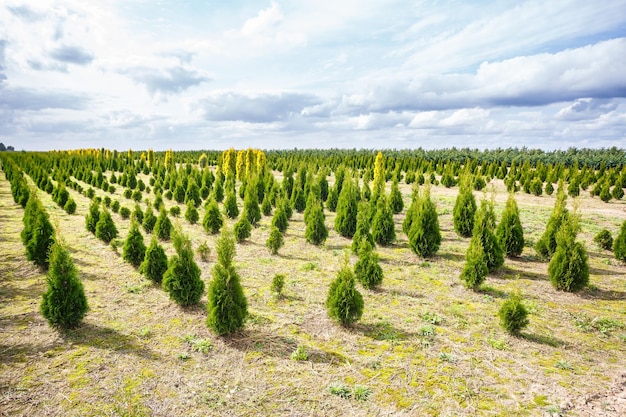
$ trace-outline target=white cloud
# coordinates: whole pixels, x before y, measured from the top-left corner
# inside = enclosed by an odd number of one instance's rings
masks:
[[[613,100],[602,99],[582,98],[577,100],[573,103],[559,110],[555,117],[561,120],[578,121],[582,120],[595,119],[607,113],[612,112],[617,109],[618,105]]]

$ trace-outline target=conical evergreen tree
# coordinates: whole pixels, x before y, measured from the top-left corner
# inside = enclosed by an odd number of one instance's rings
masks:
[[[140,231],[138,223],[136,221],[132,221],[129,233],[123,245],[123,259],[135,267],[139,267],[145,257],[146,248],[144,243],[143,236]]]
[[[335,280],[331,282],[325,304],[329,317],[337,321],[344,326],[348,326],[357,321],[361,318],[363,312],[364,302],[362,296],[355,286],[355,277],[353,272],[348,263],[347,253],[344,262]]]
[[[613,250],[615,258],[616,259],[621,261],[626,262],[626,221],[624,221],[621,226],[620,231],[613,243]]]
[[[202,200],[200,193],[200,189],[196,182],[193,178],[190,178],[188,182],[187,188],[185,194],[184,201],[185,203],[192,202],[196,208],[201,204]]]
[[[408,235],[409,241],[409,245],[414,252],[418,255],[425,258],[433,256],[439,249],[441,242],[441,236],[439,223],[436,208],[430,197],[430,188],[426,186],[423,195],[419,196],[413,214],[413,220],[411,223],[411,228]]]
[[[419,203],[419,194],[416,188],[414,188],[412,196],[412,201],[408,208],[403,221],[402,226],[402,231],[408,236],[410,232],[411,227],[417,211],[417,207]]]
[[[383,246],[387,246],[396,240],[395,225],[393,219],[393,214],[386,196],[383,192],[379,196],[376,203],[376,212],[372,221],[372,236],[376,244]]]
[[[296,185],[293,190],[291,198],[291,202],[293,207],[298,213],[302,213],[306,207],[306,199],[304,195],[304,191],[300,187]]]
[[[520,219],[518,207],[513,193],[511,193],[508,198],[505,208],[503,212],[501,221],[496,230],[496,235],[500,242],[506,256],[518,256],[522,253],[524,246],[524,241],[523,230]]]
[[[231,219],[236,219],[239,214],[239,209],[237,204],[236,195],[234,191],[228,191],[226,195],[226,199],[224,205],[224,210],[226,215]]]
[[[272,207],[271,200],[269,195],[266,196],[261,204],[261,211],[264,216],[270,216],[272,211]]]
[[[477,207],[474,195],[468,179],[463,179],[456,200],[453,212],[453,219],[455,231],[462,237],[471,237],[473,231],[475,214]]]
[[[393,213],[397,214],[403,211],[404,205],[402,195],[399,189],[399,187],[397,179],[393,181],[390,193],[390,203]]]
[[[252,225],[256,225],[261,218],[261,214],[258,197],[258,193],[256,185],[256,181],[250,181],[246,187],[245,192],[243,215],[247,217],[248,222]]]
[[[526,308],[523,304],[519,293],[514,293],[503,303],[498,312],[498,315],[500,319],[501,326],[509,333],[513,335],[518,335],[522,329],[528,325],[528,312]]]
[[[460,277],[464,282],[466,287],[476,290],[484,281],[489,272],[486,256],[479,236],[477,235],[471,239],[466,255],[466,262]]]
[[[577,220],[571,216],[567,216],[561,224],[556,236],[557,246],[548,268],[549,277],[551,282],[556,289],[571,292],[576,292],[587,286],[589,282],[589,270],[587,254],[582,243],[576,242],[577,226]]]
[[[96,225],[96,229],[95,234],[97,238],[108,244],[112,240],[117,237],[118,231],[113,220],[109,211],[105,209],[100,213],[99,219]]]
[[[201,272],[194,260],[194,254],[191,241],[180,229],[177,229],[174,234],[173,244],[177,253],[170,258],[167,269],[163,276],[162,286],[164,290],[168,292],[171,298],[180,305],[184,307],[196,304],[199,302],[204,290],[204,283],[201,278]]]
[[[219,335],[225,335],[230,334],[242,328],[248,313],[247,308],[247,302],[240,282],[240,278],[233,264],[233,259],[235,255],[235,243],[227,228],[223,228],[221,235],[218,239],[216,248],[217,260],[212,272],[213,277],[209,286],[206,325]]]
[[[562,223],[569,217],[569,213],[566,207],[566,197],[561,185],[557,191],[557,197],[553,211],[547,223],[545,232],[542,236],[536,243],[535,248],[539,255],[545,258],[551,258],[556,249],[556,235]]]
[[[72,214],[73,214],[76,212],[77,206],[76,202],[70,196],[66,202],[66,203],[63,207],[66,212],[71,215]]]
[[[495,234],[495,216],[493,206],[493,202],[483,199],[476,215],[472,239],[477,238],[481,241],[488,268],[490,272],[502,266],[504,262],[504,252],[499,240]]]
[[[24,227],[21,232],[21,239],[24,246],[26,247],[31,240],[33,236],[36,221],[37,213],[41,210],[43,210],[41,203],[35,192],[33,191],[25,207],[23,218]]]
[[[44,207],[40,203],[36,206],[38,207],[33,219],[32,226],[32,232],[31,237],[26,246],[27,259],[34,262],[38,266],[44,268],[48,268],[49,262],[49,251],[54,242],[54,229],[49,219],[49,216]]]
[[[168,267],[168,261],[167,256],[163,248],[159,243],[156,237],[152,236],[151,242],[146,251],[144,259],[139,268],[139,272],[146,276],[147,278],[156,283],[162,283],[163,276]]]
[[[354,267],[354,271],[356,278],[365,288],[370,289],[377,287],[382,283],[383,277],[383,271],[379,264],[378,255],[373,251],[373,247],[366,237],[363,237],[359,247],[358,254],[359,258]]]
[[[310,210],[305,232],[306,241],[315,245],[320,245],[328,238],[328,230],[325,224],[325,216],[323,212],[323,209],[319,200],[315,200]]]
[[[68,250],[61,242],[56,242],[51,246],[50,257],[50,266],[47,277],[47,290],[43,295],[40,310],[51,326],[63,330],[71,329],[79,325],[88,309],[88,304],[85,296],[84,289]]]
[[[357,221],[356,230],[353,237],[351,248],[354,253],[358,253],[360,245],[363,239],[368,242],[371,247],[374,247],[375,243],[371,232],[370,231],[369,204],[365,201],[361,201],[358,205]]]
[[[284,244],[284,239],[282,234],[278,228],[273,226],[271,229],[269,236],[266,242],[266,246],[269,250],[272,255],[277,255],[278,251]]]
[[[326,208],[331,212],[335,212],[337,208],[338,202],[338,193],[336,185],[329,190],[329,193],[326,202]]]
[[[288,221],[287,216],[285,210],[285,203],[282,199],[278,201],[277,206],[272,219],[272,226],[277,228],[281,233],[285,232],[288,226]]]
[[[346,178],[339,196],[336,212],[335,225],[335,230],[342,236],[348,238],[352,238],[356,230],[356,225],[358,205],[357,197],[358,190],[350,178]]]
[[[166,241],[170,240],[171,232],[173,227],[171,222],[164,207],[161,207],[159,215],[156,220],[154,227],[154,232],[158,239]]]
[[[204,228],[207,233],[214,234],[218,233],[222,227],[223,223],[223,218],[217,203],[214,199],[210,199],[206,206],[205,212],[202,223]]]
[[[186,220],[191,224],[195,224],[198,222],[199,218],[199,214],[197,210],[193,201],[189,201],[186,206],[186,210],[184,215]]]
[[[252,226],[248,220],[247,216],[242,216],[239,221],[234,224],[234,233],[236,241],[240,243],[249,238],[251,235]]]
[[[135,204],[134,210],[133,211],[131,215],[131,219],[135,220],[140,226],[143,222],[144,214],[139,204]]]
[[[146,233],[152,233],[157,220],[157,219],[152,208],[149,204],[144,215],[142,225]]]
[[[96,230],[96,226],[99,220],[100,214],[99,206],[100,206],[99,202],[94,199],[91,203],[90,208],[89,206],[89,211],[86,217],[86,227],[89,232],[95,234]]]

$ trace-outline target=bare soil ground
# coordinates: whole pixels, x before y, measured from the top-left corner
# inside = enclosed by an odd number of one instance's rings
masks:
[[[197,416],[218,415],[365,416],[402,415],[489,416],[565,415],[569,416],[624,415],[626,354],[626,267],[592,242],[593,236],[605,227],[615,236],[626,216],[625,201],[600,202],[584,193],[577,203],[582,229],[578,239],[586,243],[591,271],[591,287],[575,295],[554,290],[547,277],[547,263],[538,259],[532,247],[542,233],[554,202],[554,197],[516,194],[528,245],[519,259],[507,259],[504,268],[489,276],[481,292],[468,291],[458,280],[469,240],[457,237],[452,226],[452,209],[458,188],[433,187],[444,241],[436,257],[424,260],[412,253],[400,228],[405,212],[395,216],[398,239],[393,246],[378,249],[385,277],[381,288],[375,291],[360,289],[366,302],[363,320],[348,330],[328,320],[324,307],[326,292],[351,242],[332,231],[335,214],[326,212],[330,236],[321,248],[305,243],[302,215],[295,212],[278,256],[271,256],[265,248],[271,217],[264,217],[248,242],[237,246],[236,263],[249,304],[250,316],[244,331],[227,338],[216,337],[206,328],[206,294],[200,306],[181,309],[121,258],[120,251],[106,245],[85,230],[84,222],[90,201],[70,189],[79,209],[71,217],[56,206],[45,193],[39,193],[58,230],[67,242],[86,289],[90,309],[81,327],[63,336],[50,328],[38,311],[46,275],[27,262],[20,238],[23,210],[12,202],[8,181],[0,173],[0,416]],[[496,314],[503,299],[519,288],[531,313],[529,327],[517,338],[508,335],[500,328]],[[197,246],[206,241],[214,249],[215,236],[205,234],[200,225],[191,226],[181,217],[178,221]],[[277,299],[269,289],[275,273],[287,274],[285,296]],[[495,182],[497,215],[503,209],[507,195],[501,183]],[[129,221],[113,214],[122,242],[128,231]],[[213,261],[198,262],[207,285],[210,279]],[[301,345],[309,358],[298,362],[290,356]],[[120,186],[113,197],[132,210],[134,203],[122,197]],[[407,208],[412,190],[405,184],[402,189]],[[330,387],[343,387],[344,397],[332,394]],[[174,253],[170,243],[165,243],[169,255]]]

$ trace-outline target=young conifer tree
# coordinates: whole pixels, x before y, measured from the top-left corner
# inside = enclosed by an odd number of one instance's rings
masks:
[[[252,225],[257,225],[261,218],[261,214],[258,197],[257,182],[256,180],[250,180],[245,189],[244,206],[243,215],[247,217],[248,222]]]
[[[361,244],[363,239],[368,242],[371,247],[373,248],[375,244],[370,228],[371,228],[369,214],[369,204],[365,201],[361,201],[358,206],[357,221],[356,229],[355,233],[353,237],[351,248],[354,253],[358,253],[360,244]]]
[[[186,206],[186,210],[184,215],[186,220],[191,224],[195,224],[198,222],[199,218],[199,214],[195,206],[193,201],[189,201]]]
[[[173,226],[170,220],[164,207],[162,206],[160,210],[159,214],[154,225],[154,232],[157,237],[161,240],[165,241],[170,240],[172,230]]]
[[[357,199],[358,191],[351,178],[347,177],[344,181],[341,192],[339,195],[336,211],[335,225],[335,229],[342,237],[352,238],[356,229],[357,211],[358,203]]]
[[[193,305],[198,303],[204,290],[204,283],[201,277],[201,272],[194,259],[194,253],[190,239],[178,228],[174,233],[173,245],[177,253],[170,258],[168,263],[168,267],[163,276],[162,286],[165,291],[169,293],[171,299],[183,307]]]
[[[461,237],[471,237],[473,231],[475,214],[477,207],[471,184],[469,177],[464,177],[461,182],[453,211],[453,221],[455,230]]]
[[[162,283],[163,276],[168,267],[168,261],[167,256],[163,248],[159,243],[156,237],[153,235],[150,244],[145,253],[144,259],[139,268],[139,272],[146,276],[147,278],[156,283]]]
[[[398,181],[399,180],[395,179],[392,184],[390,195],[390,203],[393,213],[397,214],[403,211],[404,205],[402,195],[399,189]]]
[[[466,287],[472,289],[477,290],[484,281],[489,272],[485,253],[479,236],[476,236],[471,239],[466,255],[466,262],[460,277],[463,281]]]
[[[100,213],[99,219],[96,225],[96,229],[95,234],[97,238],[108,244],[112,240],[117,237],[118,231],[109,211],[105,209]]]
[[[576,241],[577,230],[578,226],[576,217],[570,215],[565,218],[560,227],[556,235],[556,249],[549,264],[548,273],[551,282],[556,289],[571,292],[576,292],[586,287],[589,282],[589,270],[587,254],[582,243]]]
[[[490,272],[502,266],[504,262],[504,252],[499,240],[495,233],[495,218],[493,202],[486,199],[481,200],[481,204],[476,215],[472,239],[476,238],[480,239],[486,260],[487,266]]]
[[[99,206],[100,206],[99,202],[94,199],[91,203],[90,208],[89,206],[89,211],[86,217],[86,227],[89,232],[95,234],[96,230],[96,226],[99,220],[100,214]]]
[[[501,221],[496,230],[496,234],[504,250],[505,255],[511,257],[511,256],[516,257],[522,253],[524,246],[524,239],[523,230],[520,219],[518,207],[513,193],[510,193],[504,210],[502,216]]]
[[[233,219],[237,218],[239,214],[239,209],[237,203],[236,194],[233,190],[229,190],[226,194],[226,199],[224,205],[224,211],[228,218]]]
[[[362,296],[355,286],[355,278],[354,273],[349,266],[347,252],[343,264],[337,275],[336,279],[331,282],[325,304],[329,317],[337,321],[344,326],[349,326],[360,319],[363,313],[364,303]]]
[[[63,330],[72,329],[79,325],[88,309],[88,304],[85,296],[84,289],[68,250],[62,242],[57,241],[52,245],[50,253],[50,265],[47,277],[47,290],[43,295],[40,310],[43,315],[51,326]]]
[[[284,244],[284,239],[282,234],[278,228],[274,226],[272,226],[269,236],[266,242],[266,246],[272,255],[277,255],[278,251]]]
[[[541,238],[536,243],[535,248],[539,255],[548,259],[552,257],[556,249],[556,235],[562,223],[570,216],[566,206],[566,194],[564,193],[562,185],[560,185],[557,191],[557,196],[554,208],[550,217],[548,220],[545,231]]]
[[[128,235],[123,244],[123,259],[135,267],[139,267],[145,257],[146,248],[144,242],[143,236],[140,231],[138,223],[136,221],[132,221]]]
[[[501,326],[509,333],[513,335],[518,335],[523,328],[527,326],[529,322],[527,317],[528,315],[528,311],[522,302],[521,295],[518,293],[513,293],[501,306],[498,312],[498,315],[500,319]]]
[[[413,218],[408,236],[411,249],[418,255],[425,258],[433,256],[439,249],[441,242],[441,236],[439,222],[435,204],[432,201],[430,195],[430,188],[426,187],[422,195],[419,196],[413,214]]]
[[[412,200],[406,213],[402,225],[402,230],[408,237],[413,222],[419,201],[419,195],[418,188],[414,187],[412,195]]]
[[[152,233],[157,219],[152,208],[149,204],[143,217],[142,226],[146,233]]]
[[[246,216],[242,216],[234,225],[234,233],[237,243],[241,243],[245,240],[249,238],[251,234],[252,227]]]
[[[396,238],[395,229],[395,225],[393,219],[393,213],[387,197],[384,192],[378,195],[376,203],[376,211],[373,217],[372,224],[372,236],[376,244],[383,246],[387,246],[394,242]]]
[[[223,218],[218,206],[217,202],[211,198],[206,206],[205,212],[202,223],[204,228],[207,233],[213,234],[217,234],[222,227],[223,223]]]
[[[208,292],[207,315],[206,325],[219,335],[225,335],[230,334],[242,328],[248,315],[246,299],[240,282],[240,278],[233,263],[235,252],[235,241],[225,226],[217,242],[216,248],[217,256],[217,262],[214,266]]]
[[[378,255],[373,251],[373,247],[366,237],[363,237],[361,242],[359,245],[358,254],[359,258],[354,267],[354,271],[356,278],[365,288],[370,289],[377,287],[382,283],[383,277],[383,271],[379,264]]]
[[[613,243],[613,250],[615,258],[616,259],[626,263],[626,221],[624,221],[621,226],[620,231]]]
[[[305,233],[306,241],[315,245],[320,245],[328,238],[328,230],[325,224],[325,217],[321,203],[319,200],[315,199],[309,213]]]
[[[39,204],[37,211],[34,216],[32,226],[32,236],[30,240],[26,245],[27,259],[32,261],[38,266],[44,268],[48,268],[49,262],[49,251],[54,242],[54,229],[49,219],[49,216],[42,204]]]
[[[285,232],[288,226],[288,219],[285,210],[285,201],[281,198],[277,203],[276,209],[273,216],[272,221],[272,226],[277,228],[281,233]]]

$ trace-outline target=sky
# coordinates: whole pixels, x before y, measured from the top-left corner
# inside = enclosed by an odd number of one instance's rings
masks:
[[[84,148],[178,150],[245,148],[277,149],[332,148],[407,149],[528,147],[546,149],[626,147],[626,0],[474,1],[318,0],[314,1],[180,0],[7,0],[0,5],[0,142],[24,150],[60,150]]]

